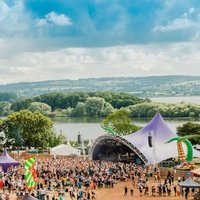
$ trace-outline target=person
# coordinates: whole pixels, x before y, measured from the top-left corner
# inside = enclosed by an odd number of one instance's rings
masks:
[[[128,187],[126,185],[124,188],[124,196],[127,196],[128,191]]]
[[[74,193],[74,187],[72,186],[70,186],[69,191],[69,195],[72,200],[75,196]]]
[[[133,188],[130,189],[131,196],[133,196]]]
[[[179,175],[178,179],[178,183],[182,182],[181,181],[181,177]]]
[[[91,195],[89,190],[87,193],[87,200],[90,200],[91,199]]]
[[[96,199],[95,194],[92,190],[91,194],[92,192],[92,200]]]
[[[60,195],[59,198],[59,200],[64,200],[64,199],[63,195]]]
[[[191,190],[192,196],[194,196],[195,190],[193,187]]]
[[[177,187],[178,186],[174,185],[174,191],[176,197],[177,191]]]
[[[166,195],[166,186],[167,185],[163,184],[162,187],[163,196],[165,197]]]
[[[156,190],[155,186],[152,186],[152,196],[155,196]]]
[[[144,188],[144,194],[145,196],[149,194],[149,188],[147,184]]]
[[[188,199],[189,189],[190,188],[186,188],[185,191],[185,199]]]
[[[143,188],[143,186],[141,184],[139,187],[140,196],[142,196]]]
[[[171,178],[172,185],[174,185],[174,175],[172,173]]]

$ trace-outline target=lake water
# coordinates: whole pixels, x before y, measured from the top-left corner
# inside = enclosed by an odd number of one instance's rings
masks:
[[[54,127],[56,131],[56,132],[60,133],[61,132],[70,140],[77,140],[77,136],[79,132],[81,134],[83,139],[94,139],[101,135],[105,134],[105,131],[101,128],[100,123],[101,125],[101,120],[99,119],[78,118],[77,118],[55,118],[54,121]],[[170,128],[174,131],[176,131],[177,126],[179,126],[186,122],[190,121],[188,120],[181,120],[175,119],[171,120],[167,119],[165,120]],[[134,123],[142,127],[146,125],[151,119],[145,120],[140,120],[136,119],[138,120],[134,120]],[[200,121],[189,120],[196,123],[200,123]]]
[[[159,97],[151,98],[150,97],[151,101],[155,102],[170,103],[178,103],[182,102],[189,103],[195,103],[200,104],[200,96],[185,96],[183,97]]]

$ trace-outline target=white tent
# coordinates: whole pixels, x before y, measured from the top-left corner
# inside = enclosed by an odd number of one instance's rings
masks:
[[[69,145],[62,144],[60,145],[59,145],[50,149],[50,154],[53,155],[80,155],[80,150],[77,149]]]
[[[145,157],[148,161],[147,165],[148,164],[155,164],[159,163],[164,160],[175,157],[175,158],[178,157],[177,143],[175,142],[169,143],[165,143],[169,140],[175,137],[177,137],[177,134],[170,129],[162,117],[158,112],[149,123],[144,127],[138,131],[134,133],[129,135],[123,136],[122,137],[135,146]],[[149,134],[151,134],[153,139],[152,143],[153,147],[148,146],[148,138]],[[200,157],[200,152],[193,150],[194,157]]]

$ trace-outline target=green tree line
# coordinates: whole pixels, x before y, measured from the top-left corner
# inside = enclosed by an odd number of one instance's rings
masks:
[[[96,117],[103,117],[114,111],[116,109],[133,105],[147,101],[134,95],[126,93],[102,92],[89,92],[87,93],[83,92],[67,93],[55,92],[44,94],[33,98],[21,98],[12,103],[7,105],[8,110],[0,101],[0,116],[5,116],[12,112],[16,112],[22,110],[38,111],[44,114],[49,115],[61,115],[75,117],[83,116]]]
[[[131,113],[131,117],[136,117],[140,118],[145,117],[153,117],[158,111],[164,117],[190,117],[199,118],[200,116],[200,104],[179,103],[177,104],[158,103],[153,102],[144,102],[146,103],[141,103],[136,105],[130,106],[127,108],[130,112]]]
[[[52,116],[58,116],[81,117],[85,116],[92,117],[106,117],[111,113],[115,111],[120,109],[125,108],[130,112],[130,116],[134,118],[135,117],[141,118],[146,117],[153,117],[157,111],[161,113],[163,117],[187,117],[200,118],[200,104],[196,104],[182,103],[174,104],[158,103],[152,102],[148,99],[143,99],[136,96],[132,94],[127,93],[107,92],[81,92],[69,93],[53,92],[30,98],[22,98],[18,99],[13,102],[5,101],[0,101],[0,116],[7,116],[13,112],[17,112],[23,110],[38,111],[45,115]]]

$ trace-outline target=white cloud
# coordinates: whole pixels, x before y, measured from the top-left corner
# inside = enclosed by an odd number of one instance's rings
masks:
[[[167,32],[181,30],[192,30],[190,29],[199,30],[200,28],[199,24],[200,22],[200,18],[198,17],[199,13],[199,10],[195,9],[192,6],[190,9],[181,16],[179,18],[175,18],[174,20],[168,22],[167,24],[163,25],[158,24],[153,28],[153,32]],[[195,35],[195,30],[194,33]]]
[[[177,19],[176,19],[168,24],[164,26],[158,25],[154,27],[153,31],[156,32],[165,32],[177,30],[188,29],[196,26],[197,25],[196,22],[194,22],[188,19],[183,18],[179,18]]]
[[[188,11],[189,14],[193,14],[195,11],[195,10],[192,6]]]
[[[6,3],[5,3],[2,1],[0,1],[0,22],[4,20],[7,16],[9,12],[9,8]]]
[[[158,75],[177,74],[200,75],[199,64],[200,66],[200,51],[195,43],[176,43],[178,44],[164,45],[140,45],[120,46],[101,48],[68,48],[59,50],[42,52],[32,52],[20,53],[9,58],[4,58],[0,59],[0,68],[2,73],[0,75],[1,84],[3,83],[25,81],[38,81],[52,79],[73,79],[93,77],[118,76],[139,76]]]
[[[36,19],[36,26],[40,26],[38,27],[42,26],[46,26],[48,23],[46,19]]]
[[[46,26],[48,24],[54,24],[58,26],[67,26],[72,25],[72,22],[70,18],[63,14],[60,14],[60,15],[53,11],[45,15],[45,18],[40,19],[36,19],[36,25],[39,26]]]
[[[29,32],[31,28],[32,22],[32,17],[30,13],[26,11],[25,7],[24,6],[23,0],[18,0],[20,1],[15,1],[14,4],[10,5],[3,1],[0,1],[0,37],[20,37]]]

